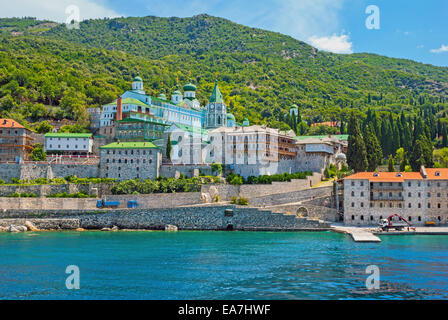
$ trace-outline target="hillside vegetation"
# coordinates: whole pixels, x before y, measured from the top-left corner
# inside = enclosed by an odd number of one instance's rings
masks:
[[[447,123],[448,69],[401,59],[394,59],[372,54],[359,54],[343,55],[321,52],[305,43],[281,34],[243,26],[224,19],[205,15],[199,15],[191,18],[163,18],[153,17],[88,20],[81,23],[78,30],[48,21],[39,21],[31,18],[17,19],[0,19],[0,115],[16,118],[26,124],[48,119],[73,119],[83,126],[89,125],[86,108],[108,103],[129,87],[133,76],[138,74],[145,80],[145,88],[149,94],[156,95],[163,91],[167,94],[190,80],[199,86],[197,95],[203,105],[207,101],[217,74],[229,110],[241,122],[245,116],[253,123],[265,123],[271,126],[284,129],[293,128],[299,134],[326,133],[336,131],[325,126],[309,128],[310,123],[334,120],[347,122],[349,112],[356,111],[363,119],[368,108],[377,113],[379,118],[394,121],[402,111],[406,117],[426,116],[442,126]],[[300,118],[291,120],[287,115],[289,106],[294,103],[300,107]]]

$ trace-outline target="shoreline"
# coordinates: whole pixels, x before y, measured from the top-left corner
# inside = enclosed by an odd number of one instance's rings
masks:
[[[40,228],[34,224],[38,221],[40,225],[51,224],[58,222],[77,219],[33,218],[29,219],[25,218],[4,218],[0,220],[0,233],[18,233],[41,232],[64,232],[68,231],[73,232],[130,232],[153,232],[157,231],[162,232],[195,231],[199,232],[204,231],[263,232],[329,232],[340,233],[348,235],[358,232],[367,232],[376,236],[424,235],[448,235],[448,227],[416,227],[416,231],[399,231],[381,232],[376,229],[364,227],[356,227],[334,226],[326,228],[302,228],[288,229],[268,227],[246,227],[229,230],[224,228],[216,228],[212,229],[208,228],[181,228],[171,225],[160,226],[152,228],[121,228],[115,225],[108,227],[87,228],[75,227],[75,225],[62,227],[58,225],[58,227]]]

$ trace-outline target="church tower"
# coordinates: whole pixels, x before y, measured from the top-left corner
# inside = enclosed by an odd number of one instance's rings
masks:
[[[227,118],[226,106],[224,102],[223,97],[219,89],[218,82],[216,79],[215,85],[206,108],[206,112],[205,127],[208,128],[215,128],[219,127],[226,126]]]
[[[145,91],[143,89],[143,79],[138,76],[137,76],[133,79],[132,86],[132,91],[137,92],[135,93],[145,94]]]

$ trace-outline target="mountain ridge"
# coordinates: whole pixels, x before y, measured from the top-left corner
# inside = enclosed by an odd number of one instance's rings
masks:
[[[80,90],[81,96],[76,98],[86,105],[95,106],[126,89],[135,74],[141,75],[150,94],[157,94],[163,90],[167,93],[190,79],[198,85],[198,93],[202,103],[207,102],[217,72],[229,110],[234,113],[238,120],[248,116],[249,120],[284,128],[284,117],[290,104],[296,103],[300,106],[305,117],[311,122],[333,120],[345,115],[352,109],[364,112],[369,106],[382,112],[404,110],[411,114],[417,112],[415,106],[423,99],[424,103],[441,104],[444,110],[448,92],[448,67],[438,67],[406,59],[391,58],[369,53],[359,53],[343,55],[320,51],[304,42],[279,33],[240,25],[225,19],[202,14],[187,18],[162,18],[153,16],[87,20],[80,22],[80,30],[69,30],[64,24],[28,19],[0,19],[0,51],[14,58],[8,62],[19,68],[18,58],[28,57],[30,70],[35,69],[43,55],[60,66],[77,64],[78,74],[88,85],[82,86],[72,79],[64,86],[57,87],[54,101],[49,101],[48,97],[28,95],[26,101],[20,101],[20,95],[8,89],[8,79],[17,81],[17,72],[13,70],[10,76],[0,78],[0,107],[8,94],[15,102],[15,108],[26,102],[42,103],[46,106],[61,107],[61,100],[74,88]],[[29,91],[42,91],[42,84],[25,84],[18,81],[19,87]],[[62,78],[61,72],[49,65],[46,71],[54,82]],[[99,91],[107,88],[102,99],[85,86],[91,86]],[[7,68],[4,57],[0,62],[0,67]],[[94,84],[97,77],[101,78],[100,85]]]

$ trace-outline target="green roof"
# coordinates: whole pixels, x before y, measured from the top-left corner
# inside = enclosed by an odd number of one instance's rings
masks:
[[[219,89],[218,83],[216,80],[215,85],[215,86],[210,97],[209,102],[212,103],[224,103],[222,94],[221,93]]]
[[[172,104],[171,102],[165,99],[160,98],[160,96],[158,97],[151,97],[151,100],[154,101],[158,101],[160,102]]]
[[[107,145],[101,146],[100,149],[158,149],[158,147],[152,143],[150,142],[114,142]]]
[[[134,77],[133,81],[137,81],[142,82],[143,81],[141,77],[137,76],[135,77]]]
[[[184,84],[183,89],[185,91],[196,91],[197,87],[193,84],[191,83],[189,83],[185,85]]]
[[[44,137],[48,137],[63,138],[88,138],[92,137],[92,133],[46,133]]]
[[[298,109],[298,106],[294,104],[290,106],[290,109]]]
[[[208,134],[208,130],[204,129],[200,127],[196,127],[192,126],[184,125],[176,123],[174,125],[178,128],[182,130],[187,132],[194,133]]]
[[[324,138],[328,138],[328,135],[314,135],[310,136],[297,136],[296,139],[299,140],[303,140],[311,138],[321,139]],[[334,137],[340,139],[338,140],[347,141],[348,139],[348,134],[343,134],[341,135],[331,135],[331,137]]]
[[[168,126],[170,125],[165,122],[163,122],[163,119],[160,121],[159,122],[154,119],[149,117],[149,118],[142,119],[136,118],[125,118],[121,120],[115,121],[118,123],[129,123],[136,122],[151,123],[161,125]]]
[[[147,107],[150,106],[146,104],[137,99],[133,98],[124,98],[126,99],[122,99],[122,105],[129,104],[130,104]],[[105,105],[107,106],[111,105],[115,105],[117,104],[117,100],[113,100],[115,101],[108,104]]]
[[[235,118],[233,114],[229,113],[228,112],[226,116],[227,120],[231,120],[235,121]]]
[[[173,92],[173,95],[181,95],[181,92],[178,90],[177,90]]]

